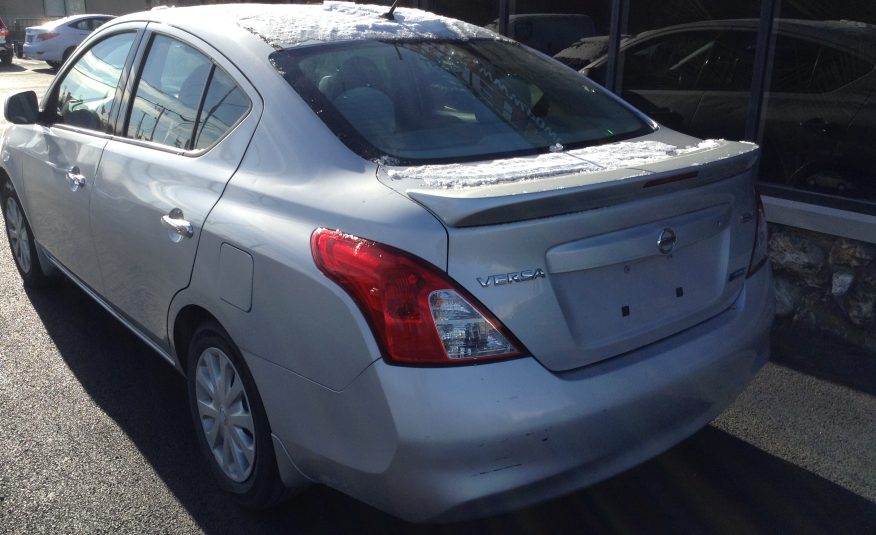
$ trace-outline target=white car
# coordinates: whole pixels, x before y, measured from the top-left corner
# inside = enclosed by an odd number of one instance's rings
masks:
[[[78,45],[93,31],[115,17],[110,15],[82,14],[51,21],[39,26],[26,28],[25,41],[22,54],[27,58],[46,61],[52,68],[57,69],[69,56]]]

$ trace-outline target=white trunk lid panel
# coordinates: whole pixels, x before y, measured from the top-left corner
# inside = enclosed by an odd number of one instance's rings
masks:
[[[752,171],[758,151],[750,144],[723,142],[702,150],[634,167],[565,175],[521,183],[507,182],[467,188],[415,188],[404,180],[381,178],[386,184],[414,198],[444,221],[449,233],[448,273],[493,312],[543,365],[554,371],[576,368],[638,348],[706,320],[731,306],[744,284],[755,231]]]

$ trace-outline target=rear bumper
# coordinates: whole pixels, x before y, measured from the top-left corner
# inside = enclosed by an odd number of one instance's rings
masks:
[[[734,307],[720,315],[677,335],[603,363],[559,374],[552,373],[531,358],[484,365],[449,368],[416,368],[392,366],[378,360],[342,392],[331,392],[255,357],[248,358],[263,395],[273,430],[302,474],[410,521],[447,521],[502,512],[568,493],[623,471],[662,452],[704,426],[732,402],[767,359],[773,311],[772,276],[767,268],[750,278]]]
[[[61,57],[61,53],[58,53],[55,46],[49,46],[42,43],[32,42],[34,43],[23,43],[23,58],[47,61],[60,61]]]

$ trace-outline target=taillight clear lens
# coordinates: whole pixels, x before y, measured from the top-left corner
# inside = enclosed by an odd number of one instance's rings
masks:
[[[438,290],[431,293],[429,299],[433,319],[448,359],[484,358],[488,356],[505,355],[517,352],[512,343],[469,303],[454,290]]]
[[[765,265],[768,258],[768,228],[765,216],[765,211],[760,194],[756,193],[756,208],[757,214],[755,235],[755,239],[747,276],[750,276],[756,272]]]
[[[521,355],[520,345],[475,299],[437,268],[419,258],[389,246],[328,229],[316,229],[311,238],[312,256],[320,270],[347,291],[363,312],[386,358],[397,363],[422,364],[445,364],[509,358]]]
[[[58,33],[49,32],[45,33],[37,34],[36,39],[38,41],[43,41],[52,39],[59,36],[60,34]]]

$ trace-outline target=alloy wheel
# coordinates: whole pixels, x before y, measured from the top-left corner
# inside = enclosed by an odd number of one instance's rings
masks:
[[[28,233],[23,214],[17,201],[13,196],[9,196],[6,201],[5,212],[7,233],[10,245],[17,264],[24,273],[29,273],[31,268],[30,238]]]
[[[238,483],[245,481],[253,471],[255,461],[256,447],[253,415],[241,376],[231,360],[223,351],[215,347],[209,347],[200,354],[196,368],[195,387],[199,420],[207,443],[217,464],[227,478]]]

